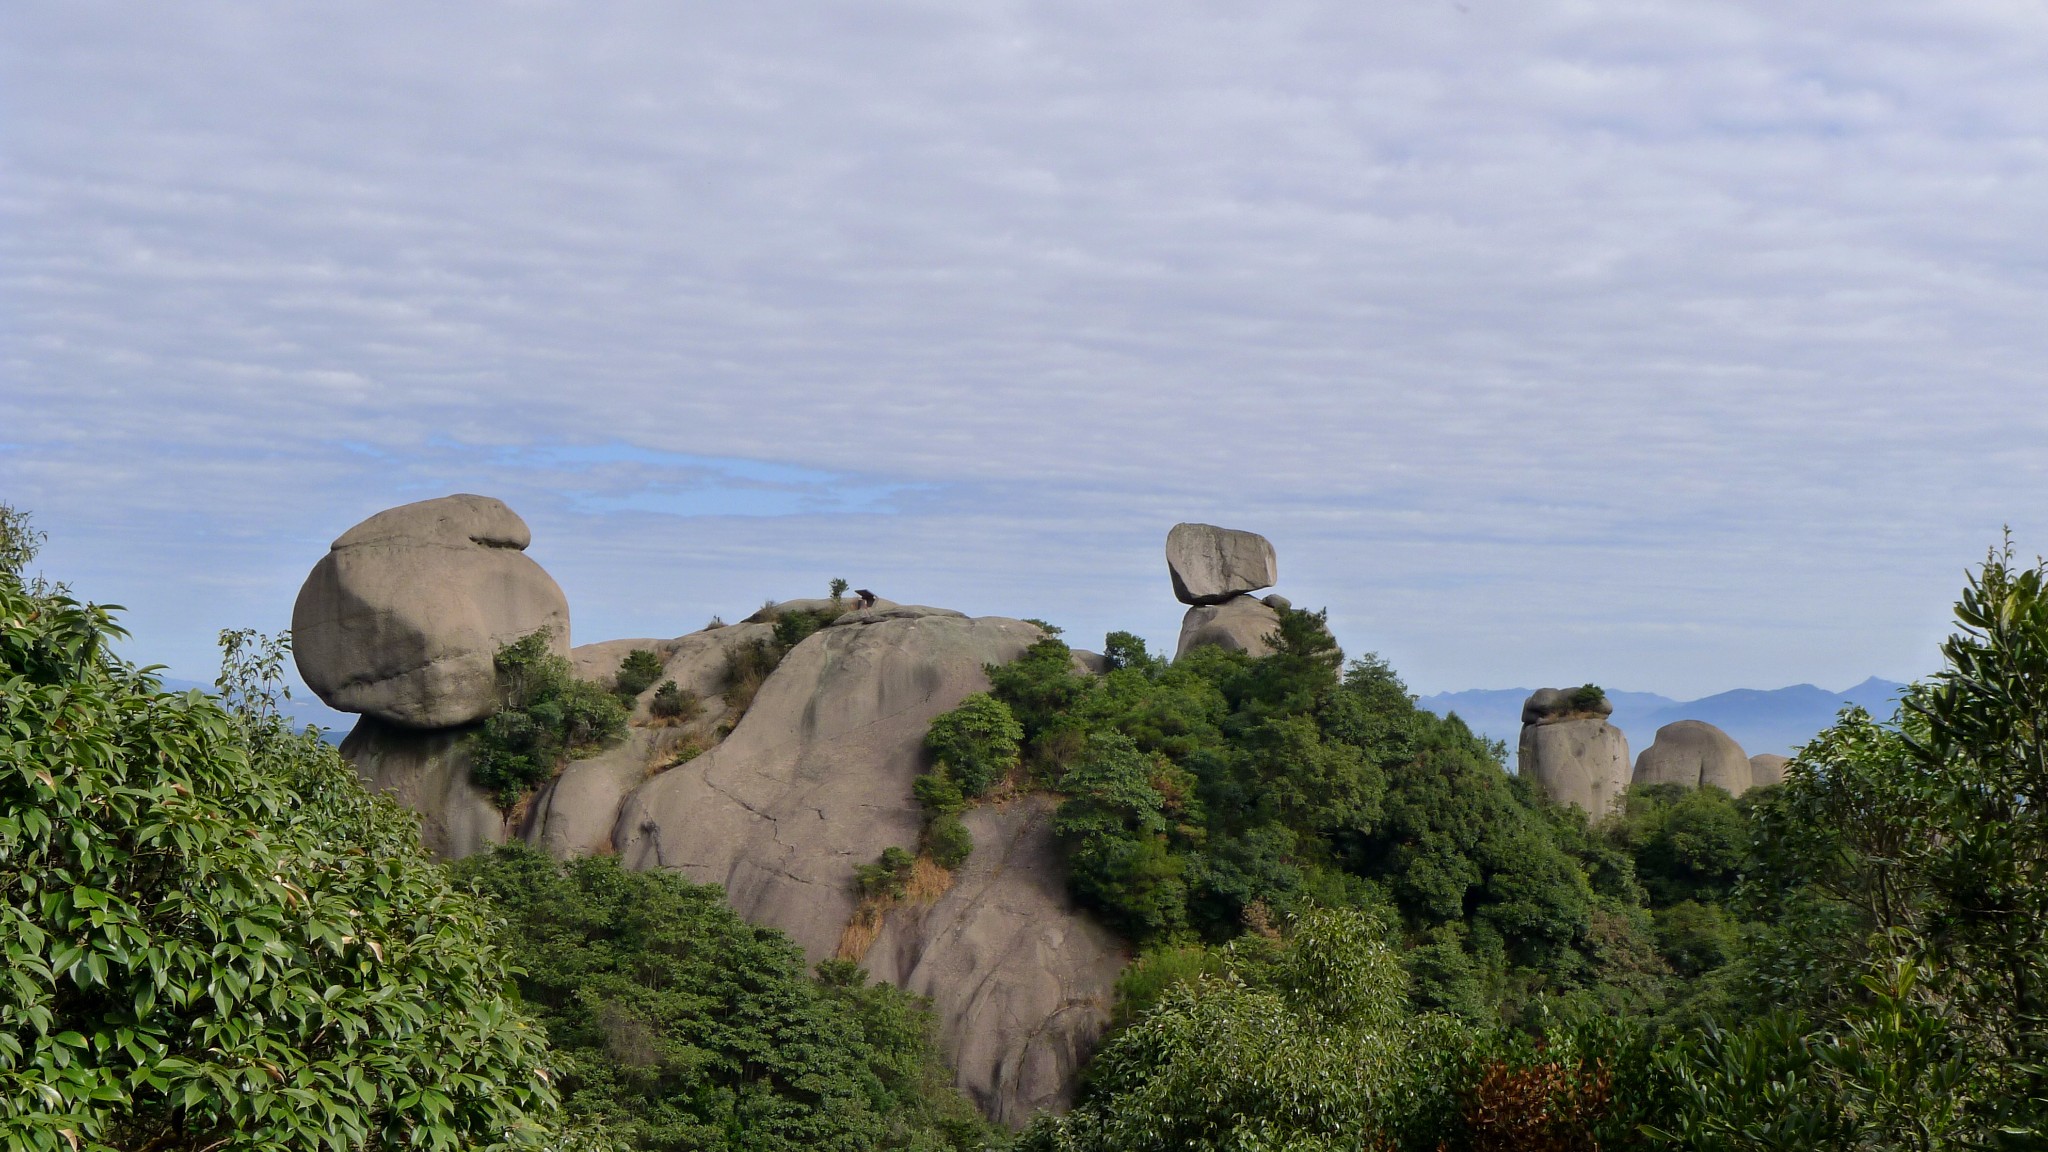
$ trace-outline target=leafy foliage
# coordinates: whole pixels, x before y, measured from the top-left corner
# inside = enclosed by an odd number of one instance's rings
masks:
[[[928,1014],[911,996],[871,983],[852,963],[830,962],[811,980],[796,947],[778,933],[748,925],[729,909],[719,888],[692,884],[672,872],[627,873],[611,858],[589,858],[563,866],[526,847],[509,847],[455,864],[456,877],[476,885],[508,916],[504,945],[520,967],[519,992],[552,1037],[569,1111],[636,1149],[771,1152],[800,1149],[845,1150],[978,1148],[989,1133],[983,1121],[950,1086],[951,1076],[935,1051]]]
[[[593,683],[576,679],[568,661],[550,651],[547,633],[538,632],[502,648],[495,657],[502,705],[469,739],[474,783],[493,792],[499,806],[510,810],[527,791],[551,779],[564,759],[592,751],[625,732],[628,711],[617,695]]]
[[[650,714],[655,718],[686,724],[700,715],[703,710],[702,702],[695,692],[682,689],[672,680],[663,680],[649,701]]]
[[[973,693],[964,698],[957,707],[933,719],[924,742],[934,759],[967,798],[978,797],[1017,766],[1023,731],[1007,705],[986,693]]]
[[[111,658],[107,641],[121,635],[108,609],[26,590],[12,573],[0,574],[0,941],[9,974],[0,991],[0,1144],[22,1149],[475,1148],[547,1142],[557,1109],[542,1037],[502,995],[507,973],[482,909],[455,891],[419,851],[415,822],[387,799],[368,795],[329,745],[286,729],[275,710],[281,647],[244,632],[227,637],[237,657],[223,673],[236,713],[199,694],[166,695],[154,677]]]
[[[657,653],[648,649],[632,649],[626,654],[614,678],[614,692],[629,701],[637,697],[660,678],[662,671],[662,663]]]

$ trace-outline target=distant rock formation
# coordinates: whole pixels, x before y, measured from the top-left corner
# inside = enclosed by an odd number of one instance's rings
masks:
[[[1277,581],[1277,560],[1271,543],[1257,533],[1183,522],[1168,531],[1166,556],[1176,599],[1191,606],[1182,623],[1175,659],[1201,645],[1214,645],[1260,657],[1272,651],[1264,638],[1278,629],[1279,613],[1290,607],[1286,598],[1274,595],[1259,599],[1248,594]]]
[[[1180,523],[1168,531],[1166,557],[1176,596],[1185,605],[1219,604],[1240,595],[1271,586],[1277,582],[1277,562],[1273,547],[1264,537],[1252,532],[1226,529],[1206,524]]]
[[[1747,791],[1752,784],[1751,761],[1737,743],[1719,728],[1698,720],[1681,720],[1659,727],[1652,744],[1639,755],[1634,770],[1633,785],[1676,784],[1690,789],[1709,785],[1721,788],[1733,796]]]
[[[1764,753],[1750,757],[1751,787],[1768,787],[1782,784],[1789,758],[1782,755]]]
[[[1580,808],[1590,823],[1607,815],[1619,802],[1629,782],[1629,748],[1625,735],[1606,721],[1613,708],[1604,696],[1570,689],[1538,689],[1524,704],[1518,750],[1517,774],[1534,780],[1551,800],[1561,806]]]
[[[395,507],[366,519],[338,537],[302,586],[293,611],[294,656],[305,683],[329,706],[411,729],[441,729],[481,721],[497,707],[494,657],[500,646],[545,630],[557,652],[568,652],[570,611],[559,587],[538,564],[522,553],[531,538],[526,524],[500,500],[462,494]]]

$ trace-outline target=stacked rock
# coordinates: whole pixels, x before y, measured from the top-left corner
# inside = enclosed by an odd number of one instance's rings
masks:
[[[1633,783],[1637,785],[1674,784],[1688,788],[1716,786],[1736,797],[1749,789],[1754,783],[1751,760],[1731,737],[1715,726],[1699,720],[1680,720],[1659,728],[1651,746],[1643,750],[1635,764]]]
[[[1249,594],[1277,582],[1277,559],[1271,543],[1256,533],[1185,522],[1171,528],[1166,541],[1166,558],[1177,600],[1191,606],[1183,621],[1176,658],[1201,645],[1214,645],[1259,656],[1272,651],[1264,638],[1279,629],[1279,610],[1289,605],[1278,595],[1260,599]]]
[[[1626,735],[1606,721],[1613,711],[1611,703],[1598,691],[1545,688],[1534,692],[1524,704],[1518,750],[1518,774],[1532,779],[1560,806],[1580,808],[1589,822],[1598,821],[1617,806],[1630,780],[1630,754]]]

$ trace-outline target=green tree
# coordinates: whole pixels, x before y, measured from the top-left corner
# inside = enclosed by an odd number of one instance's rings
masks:
[[[507,974],[481,907],[455,891],[419,850],[415,821],[388,799],[368,795],[329,745],[286,729],[271,707],[279,648],[236,633],[243,658],[222,674],[242,712],[197,694],[167,695],[153,676],[112,658],[107,641],[122,635],[107,609],[26,590],[12,572],[0,573],[0,937],[9,977],[0,983],[0,1144],[22,1149],[469,1148],[545,1142],[558,1109],[542,1037],[503,996]]]
[[[1119,732],[1100,732],[1091,737],[1082,760],[1061,779],[1061,788],[1068,796],[1056,813],[1053,829],[1067,846],[1074,892],[1121,930],[1139,940],[1172,933],[1186,922],[1186,892],[1180,876],[1181,864],[1167,848],[1164,800],[1151,780],[1157,764]]]
[[[965,697],[957,707],[932,719],[924,744],[934,758],[968,798],[980,796],[1017,766],[1023,730],[1006,704],[988,694],[976,692]]]
[[[499,807],[510,810],[526,792],[552,779],[562,762],[575,755],[590,753],[625,732],[628,711],[617,695],[596,684],[576,678],[568,661],[550,651],[547,634],[538,632],[500,649],[495,658],[501,705],[469,739],[473,782],[493,792]]]

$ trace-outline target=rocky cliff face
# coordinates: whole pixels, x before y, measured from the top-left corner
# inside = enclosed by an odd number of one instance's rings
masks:
[[[665,675],[703,700],[703,712],[685,724],[655,724],[643,691],[627,738],[596,756],[572,762],[521,809],[505,815],[471,782],[464,738],[479,717],[469,676],[418,675],[417,651],[442,652],[452,668],[538,627],[568,635],[567,608],[535,610],[537,581],[464,572],[466,562],[496,574],[524,542],[524,525],[498,502],[463,497],[383,513],[342,537],[346,541],[374,525],[378,550],[402,558],[424,551],[450,572],[434,584],[379,577],[377,613],[424,637],[396,656],[379,648],[389,628],[340,629],[349,641],[300,654],[301,673],[333,707],[367,712],[342,747],[363,778],[420,811],[427,847],[441,857],[463,856],[519,836],[559,857],[614,851],[632,868],[673,868],[698,881],[719,883],[743,917],[787,932],[815,962],[852,948],[878,977],[930,998],[961,1086],[993,1119],[1019,1126],[1036,1110],[1069,1104],[1079,1068],[1107,1022],[1114,979],[1127,959],[1118,940],[1071,904],[1050,832],[1051,800],[1030,796],[965,814],[977,848],[962,867],[920,898],[901,902],[865,932],[849,932],[856,919],[853,870],[892,846],[915,848],[923,819],[910,787],[925,766],[922,740],[931,719],[987,685],[983,665],[1011,661],[1043,633],[1025,622],[885,602],[842,616],[790,649],[735,724],[727,699],[727,655],[771,635],[773,618],[666,639],[607,641],[567,653],[580,677],[605,680],[635,647],[657,652]],[[300,597],[313,613],[346,620],[355,601],[336,593],[332,552]],[[472,511],[496,527],[488,546],[465,534]],[[402,682],[379,695],[335,686]]]

